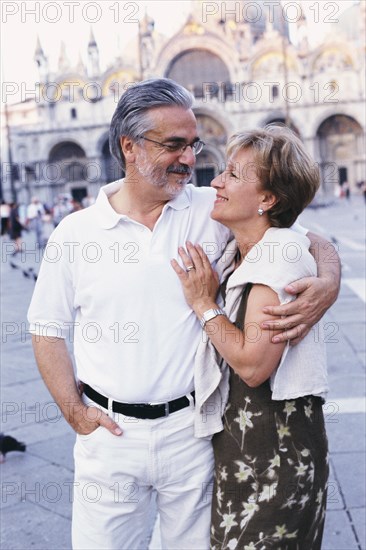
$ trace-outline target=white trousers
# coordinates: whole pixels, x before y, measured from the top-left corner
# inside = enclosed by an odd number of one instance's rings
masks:
[[[77,436],[74,452],[75,462],[75,475],[72,537],[74,550],[145,550],[143,542],[146,538],[149,516],[151,519],[151,499],[155,488],[159,514],[162,546],[166,550],[208,550],[211,508],[213,465],[212,441],[194,438],[193,431],[194,404],[190,406],[157,420],[144,420],[126,417],[119,414],[113,416],[123,431],[123,436],[114,436],[102,426],[87,436]]]

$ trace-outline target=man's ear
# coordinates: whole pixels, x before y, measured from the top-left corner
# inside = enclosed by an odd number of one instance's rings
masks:
[[[130,163],[135,161],[135,143],[130,137],[126,136],[121,136],[120,139],[120,146],[124,156],[126,164]]]

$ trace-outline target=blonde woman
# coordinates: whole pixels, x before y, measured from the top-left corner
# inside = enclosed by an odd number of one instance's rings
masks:
[[[195,432],[200,437],[212,435],[215,455],[215,484],[213,494],[211,540],[211,549],[292,549],[320,550],[324,523],[328,472],[327,444],[322,407],[328,388],[324,344],[320,325],[295,346],[284,343],[272,343],[276,333],[260,330],[275,318],[262,312],[265,306],[283,304],[294,299],[284,290],[288,284],[299,278],[316,275],[316,263],[309,251],[310,240],[292,227],[298,216],[313,198],[319,185],[319,173],[297,136],[284,127],[269,126],[265,128],[234,135],[228,143],[226,171],[211,182],[218,195],[210,217],[230,228],[235,238],[228,246],[217,266],[222,282],[218,296],[218,278],[202,248],[189,243],[179,251],[185,270],[174,260],[172,264],[181,281],[186,299],[200,320],[206,334],[197,352],[195,376],[197,407],[200,414]]]

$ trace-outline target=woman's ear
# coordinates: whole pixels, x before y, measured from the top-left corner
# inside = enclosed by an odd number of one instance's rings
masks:
[[[260,206],[265,210],[267,211],[271,209],[278,201],[277,197],[273,194],[269,192],[265,192],[263,195],[262,202]]]

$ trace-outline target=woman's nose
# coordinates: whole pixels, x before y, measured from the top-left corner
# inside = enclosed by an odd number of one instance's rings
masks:
[[[217,175],[211,182],[211,187],[216,188],[222,188],[224,185],[224,173]]]

